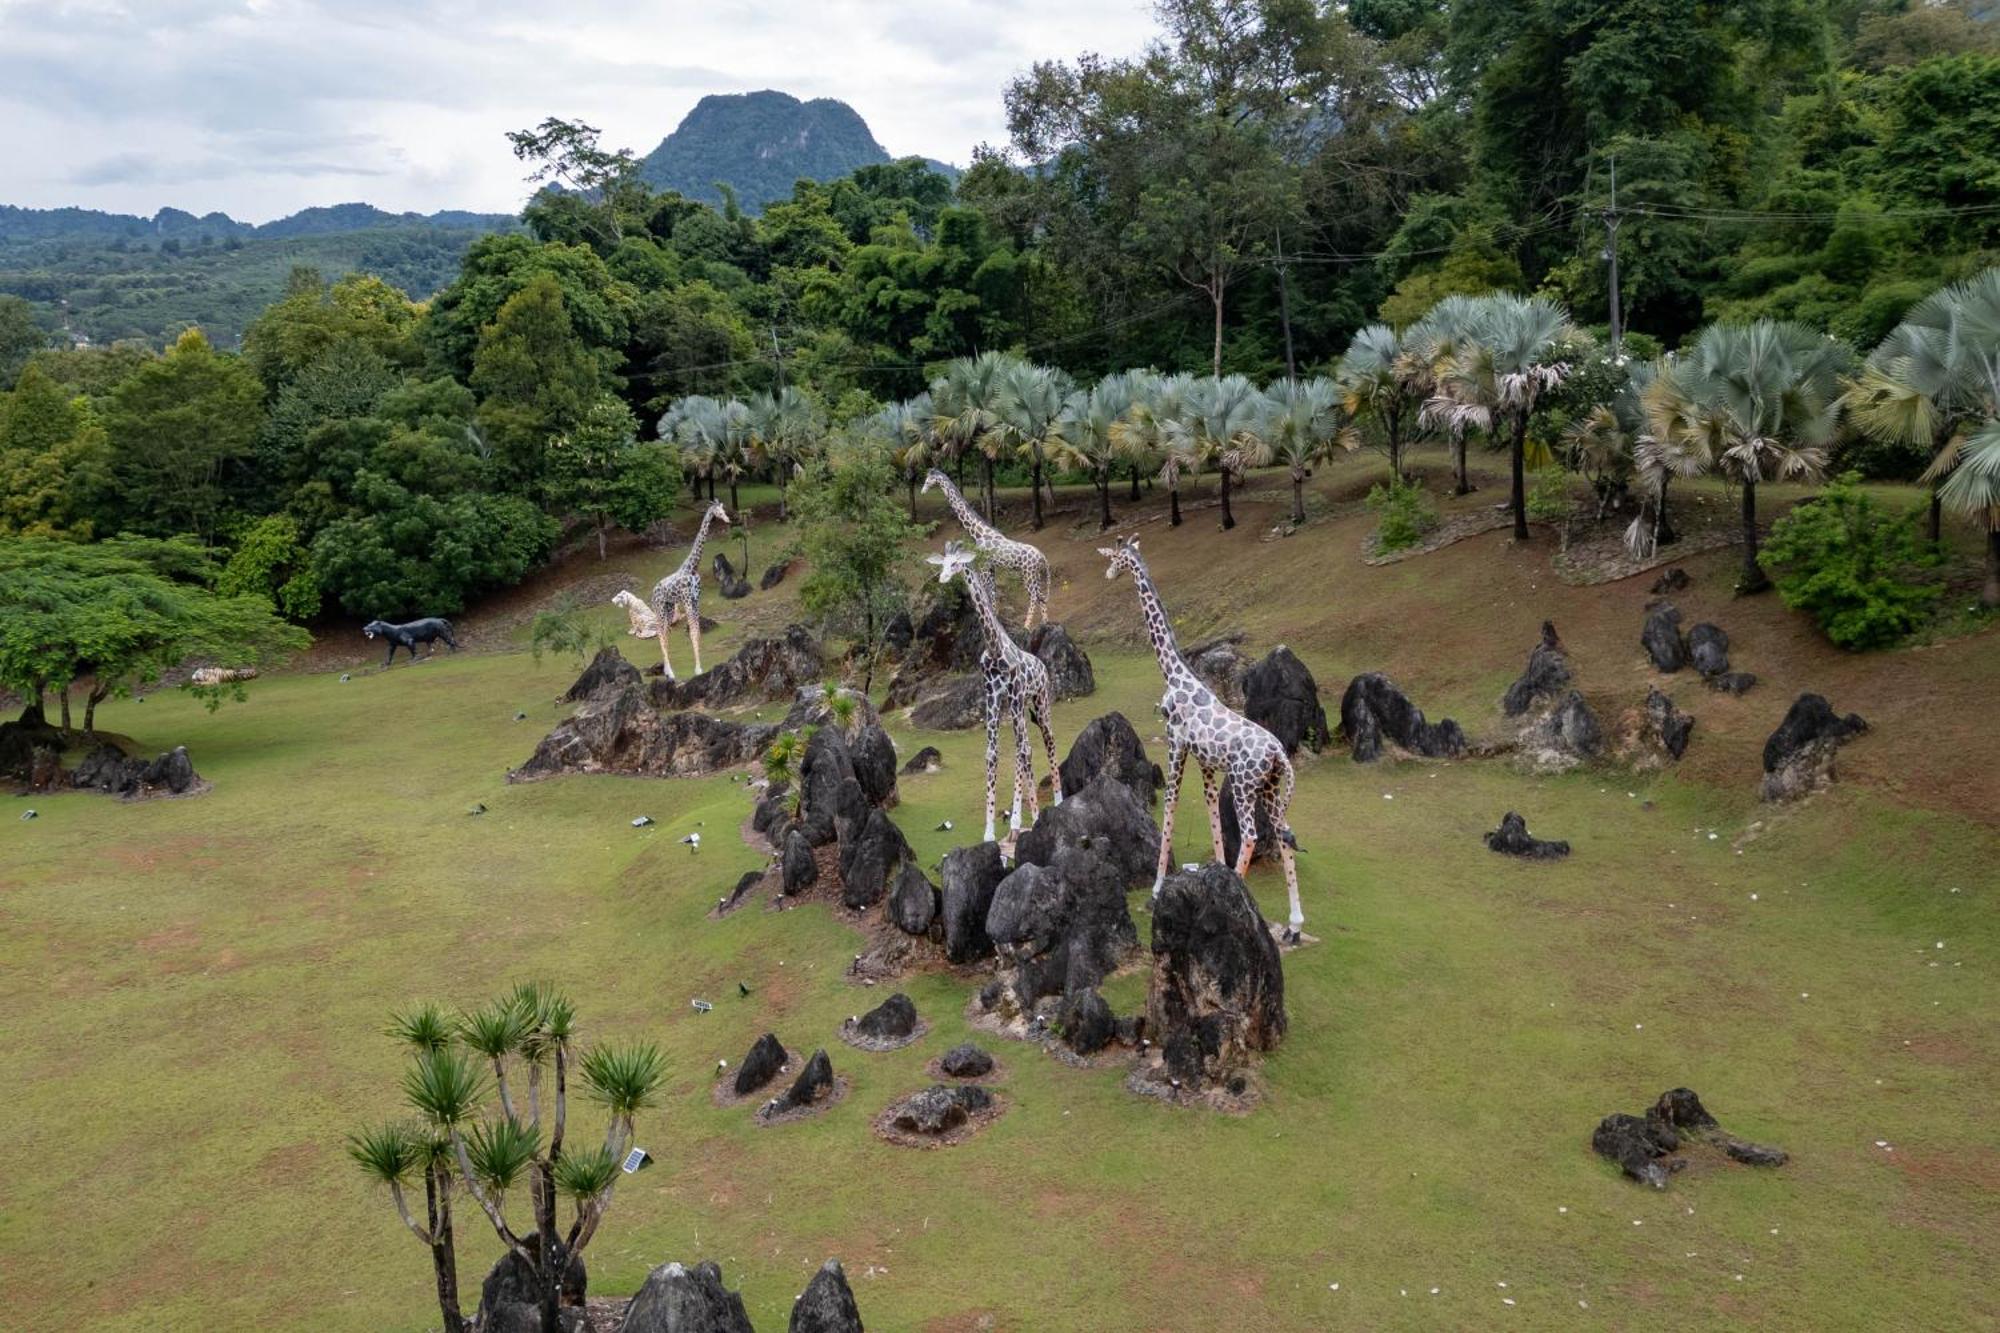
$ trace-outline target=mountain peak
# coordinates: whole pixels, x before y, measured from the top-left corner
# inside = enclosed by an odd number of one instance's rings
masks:
[[[703,96],[675,130],[641,162],[640,177],[656,188],[675,190],[690,198],[720,204],[722,196],[716,182],[730,185],[747,211],[759,211],[765,204],[788,197],[796,179],[832,180],[862,167],[892,161],[891,155],[878,143],[862,117],[847,103],[827,97],[805,101],[776,89],[750,92]]]

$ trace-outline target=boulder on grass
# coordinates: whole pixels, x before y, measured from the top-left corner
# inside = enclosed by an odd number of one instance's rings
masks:
[[[1265,728],[1282,744],[1287,755],[1295,754],[1303,746],[1317,753],[1330,739],[1329,725],[1311,672],[1287,646],[1280,644],[1246,673],[1243,679],[1244,704],[1243,711],[1248,720]]]
[[[1149,809],[1165,779],[1160,767],[1149,758],[1136,731],[1122,713],[1114,711],[1092,720],[1078,733],[1059,767],[1064,792],[1079,792],[1100,774],[1107,773],[1129,790],[1142,809]]]
[[[1684,754],[1694,724],[1695,718],[1681,712],[1667,696],[1656,688],[1649,688],[1645,709],[1648,727],[1657,738],[1662,749],[1675,760]]]
[[[1655,769],[1681,758],[1685,752],[1696,718],[1681,711],[1666,694],[1655,687],[1650,687],[1643,707],[1625,712],[1621,723],[1618,755],[1640,769]]]
[[[1700,622],[1689,631],[1687,638],[1688,657],[1691,664],[1705,679],[1729,671],[1729,635],[1719,627],[1709,622]]]
[[[808,742],[799,770],[801,794],[797,818],[808,845],[815,847],[830,844],[867,819],[871,809],[864,789],[858,780],[849,749],[838,727],[821,725]]]
[[[1190,648],[1182,656],[1197,677],[1227,705],[1241,712],[1245,704],[1244,678],[1252,665],[1251,659],[1240,650],[1246,636],[1240,631],[1235,631]]]
[[[860,724],[849,741],[848,747],[856,778],[870,804],[879,807],[893,805],[897,798],[897,772],[896,753],[893,743],[878,720],[872,719]]]
[[[1492,851],[1530,859],[1557,859],[1569,855],[1570,847],[1568,841],[1554,841],[1535,838],[1528,833],[1524,819],[1517,813],[1510,811],[1504,815],[1499,827],[1483,836],[1486,844]]]
[[[719,707],[793,699],[800,688],[818,680],[824,669],[819,643],[805,627],[793,623],[780,637],[751,639],[729,660],[689,679],[672,681],[661,678],[651,683],[653,701],[662,708]]]
[[[95,790],[129,799],[162,794],[183,795],[195,789],[202,783],[184,747],[178,747],[151,760],[127,755],[115,745],[104,743],[91,750],[70,775],[70,784],[79,789]]]
[[[928,934],[939,915],[939,891],[913,860],[905,860],[889,893],[887,910],[890,921],[906,934],[921,936]]]
[[[1016,841],[1016,860],[1046,867],[1055,864],[1058,853],[1068,846],[1096,852],[1116,866],[1123,884],[1128,887],[1151,881],[1159,848],[1159,828],[1127,787],[1106,772],[1075,792],[1067,792],[1061,806],[1043,806],[1033,826],[1021,832]]]
[[[726,721],[691,712],[660,713],[635,678],[594,693],[542,740],[525,764],[508,774],[509,782],[525,782],[567,773],[612,773],[661,777],[705,776],[749,762],[761,754],[778,732],[772,725]]]
[[[798,1076],[772,1109],[776,1113],[799,1109],[813,1105],[832,1094],[835,1084],[830,1060],[825,1049],[820,1047],[806,1063]]]
[[[712,1260],[689,1268],[674,1262],[654,1268],[628,1307],[620,1327],[622,1333],[755,1333],[740,1294],[725,1288],[720,1270]]]
[[[617,647],[607,646],[600,649],[576,680],[561,697],[562,702],[580,702],[611,686],[623,687],[627,682],[640,683],[640,672],[624,658]]]
[[[923,746],[902,767],[900,771],[901,775],[929,774],[939,771],[942,766],[942,757],[940,752],[935,746]]]
[[[1461,757],[1468,747],[1461,726],[1450,718],[1432,724],[1385,674],[1370,672],[1355,677],[1346,689],[1341,706],[1341,729],[1350,744],[1355,762],[1373,762],[1391,745],[1410,754],[1434,758]]]
[[[992,1106],[992,1093],[980,1084],[962,1084],[957,1086],[934,1085],[906,1098],[891,1116],[891,1123],[904,1132],[926,1136],[940,1136],[965,1124],[973,1115]]]
[[[1531,651],[1523,674],[1509,686],[1502,700],[1502,711],[1505,716],[1517,717],[1526,713],[1540,701],[1555,699],[1572,678],[1566,655],[1552,622],[1544,620],[1542,627],[1541,640]]]
[[[817,881],[819,870],[812,846],[800,829],[792,828],[785,835],[781,857],[781,891],[787,895],[795,895],[810,887]]]
[[[787,1333],[865,1333],[854,1296],[838,1259],[829,1259],[816,1274],[793,1306]]]
[[[1063,1043],[1080,1055],[1091,1055],[1110,1045],[1117,1036],[1116,1021],[1108,1002],[1092,987],[1067,994],[1058,1013]]]
[[[1670,1156],[1679,1149],[1679,1139],[1670,1126],[1647,1117],[1616,1113],[1603,1118],[1593,1133],[1591,1143],[1594,1151],[1618,1164],[1629,1177],[1663,1190],[1671,1173],[1686,1164]]]
[[[789,562],[781,562],[768,566],[759,580],[759,588],[764,591],[768,591],[780,584],[788,574],[790,567]]]
[[[1850,738],[1867,730],[1869,725],[1857,714],[1837,715],[1823,696],[1805,692],[1793,703],[1779,727],[1768,737],[1763,753],[1762,797],[1766,802],[1796,799],[1833,782],[1835,751]]]
[[[1152,942],[1154,965],[1146,1009],[1147,1030],[1159,1044],[1168,1073],[1186,1083],[1202,1086],[1225,1084],[1259,1052],[1276,1048],[1287,1030],[1279,949],[1242,880],[1226,867],[1210,864],[1192,872],[1170,874],[1154,904]]]
[[[914,854],[899,827],[881,809],[871,809],[863,821],[841,840],[839,865],[842,879],[842,901],[845,906],[858,910],[874,906],[887,894],[890,884]]]
[[[1668,569],[1655,581],[1650,590],[1653,596],[1662,596],[1686,589],[1691,585],[1691,579],[1683,568],[1676,566]]]
[[[497,1260],[482,1283],[477,1316],[480,1329],[515,1327],[539,1331],[540,1284],[532,1266],[510,1248]],[[565,1268],[558,1296],[558,1308],[580,1312],[587,1295],[587,1272],[582,1255],[572,1255]],[[540,1235],[530,1234],[522,1238],[530,1250],[540,1255]]]
[[[748,596],[752,590],[748,580],[740,576],[723,551],[716,551],[712,559],[712,570],[720,593],[725,599],[737,600]]]
[[[767,1032],[758,1038],[740,1063],[733,1082],[734,1093],[739,1096],[746,1096],[764,1087],[779,1075],[788,1058],[787,1053],[774,1034]]]
[[[924,695],[911,712],[910,718],[912,725],[929,730],[962,730],[981,725],[984,719],[985,689],[983,678],[977,675],[947,677],[942,685]]]
[[[995,889],[1006,873],[997,842],[985,842],[948,851],[941,864],[940,907],[946,957],[953,963],[966,963],[991,955],[994,947],[985,927]]]
[[[1662,602],[1650,609],[1642,629],[1641,644],[1655,670],[1670,674],[1678,671],[1688,664],[1687,649],[1680,629],[1681,613],[1672,603]]]
[[[952,1077],[970,1079],[984,1077],[993,1071],[995,1063],[991,1055],[975,1044],[968,1042],[952,1048],[940,1059],[939,1066],[941,1072]]]
[[[1060,623],[1045,623],[1035,631],[1032,651],[1048,671],[1054,699],[1058,701],[1087,696],[1095,691],[1094,673],[1089,659]]]
[[[1595,715],[1578,691],[1570,689],[1560,702],[1523,728],[1519,737],[1519,755],[1535,772],[1561,772],[1601,756],[1604,750],[1603,732]]]
[[[879,1005],[863,1014],[854,1022],[853,1029],[857,1035],[879,1042],[901,1041],[912,1037],[916,1032],[919,1020],[915,1005],[907,995],[900,992],[892,995]]]
[[[1126,882],[1117,864],[1094,848],[1062,849],[1047,867],[1024,861],[997,885],[986,920],[986,932],[1001,953],[1012,1002],[1025,1012],[1042,996],[1073,993],[1096,987],[1137,950],[1138,938],[1126,901]]]

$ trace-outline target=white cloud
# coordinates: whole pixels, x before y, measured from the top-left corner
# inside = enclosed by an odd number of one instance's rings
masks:
[[[887,150],[965,163],[976,143],[1004,141],[1003,85],[1037,59],[1137,52],[1153,30],[1147,0],[668,0],[639,15],[611,0],[249,0],[0,0],[0,114],[13,132],[0,138],[0,202],[43,207],[71,204],[147,214],[164,204],[261,221],[310,205],[363,199],[390,209],[516,209],[526,188],[501,135],[555,114],[601,125],[608,142],[647,153],[703,95],[776,88],[803,98],[835,97],[854,105]]]

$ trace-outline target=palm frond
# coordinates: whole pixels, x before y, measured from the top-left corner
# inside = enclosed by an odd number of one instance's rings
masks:
[[[665,1058],[657,1046],[648,1043],[619,1046],[596,1046],[585,1053],[579,1065],[579,1074],[593,1099],[609,1107],[615,1115],[629,1116],[641,1108],[650,1105],[667,1072]]]

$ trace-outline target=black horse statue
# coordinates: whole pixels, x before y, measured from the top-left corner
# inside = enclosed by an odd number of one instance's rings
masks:
[[[363,629],[364,635],[371,640],[379,636],[389,639],[389,651],[384,664],[385,668],[393,662],[394,653],[399,646],[407,649],[412,660],[416,658],[416,645],[421,643],[434,646],[436,640],[441,639],[456,653],[457,646],[450,623],[443,618],[431,617],[404,624],[392,624],[379,620],[370,621]]]

